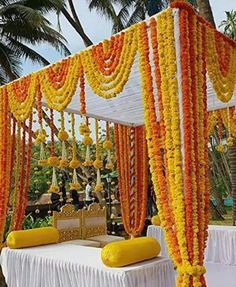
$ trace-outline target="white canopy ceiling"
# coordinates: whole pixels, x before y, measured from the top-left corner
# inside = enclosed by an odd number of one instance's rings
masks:
[[[104,99],[94,94],[87,83],[85,92],[87,116],[122,124],[138,126],[144,124],[143,113],[140,79],[138,55],[136,54],[135,60],[132,67],[128,82],[126,84],[123,91],[114,98],[108,99]],[[207,97],[208,111],[225,108],[236,105],[236,89],[232,98],[228,103],[224,103],[217,99],[215,92],[208,77],[207,78]],[[66,110],[75,113],[79,114],[80,109],[79,92],[77,90]],[[175,19],[177,19],[175,27],[175,37],[178,38],[179,34],[178,27],[178,14],[177,9],[172,9],[175,10]],[[176,39],[177,66],[180,62],[180,51],[178,40]],[[153,63],[152,59],[152,53],[150,50],[150,63]],[[157,96],[157,88],[154,86],[155,95]],[[154,71],[152,71],[153,79],[155,79]],[[152,70],[154,70],[153,64],[152,65]],[[147,25],[149,21],[147,20]]]
[[[114,122],[128,125],[132,125],[136,126],[144,124],[143,117],[143,112],[140,81],[140,76],[138,66],[138,57],[137,55],[133,66],[131,72],[129,79],[122,93],[111,99],[104,99],[94,94],[90,89],[88,84],[86,84],[86,102],[87,116],[107,120]],[[207,97],[208,109],[209,111],[214,110],[225,108],[236,105],[236,89],[230,102],[224,103],[217,99],[216,95],[208,77],[207,82]],[[71,102],[68,106],[67,110],[75,113],[79,113],[80,107],[78,93],[76,93]],[[157,92],[155,88],[156,94]]]

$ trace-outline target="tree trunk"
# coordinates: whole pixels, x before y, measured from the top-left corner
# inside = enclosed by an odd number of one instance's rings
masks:
[[[213,27],[216,27],[212,11],[209,0],[196,0],[199,10],[200,15],[213,25]]]
[[[233,224],[235,227],[236,223],[236,142],[234,139],[234,143],[233,146],[229,148],[229,155],[231,171],[232,190],[233,204],[233,215],[232,213]]]
[[[223,222],[224,218],[223,217],[217,209],[216,207],[210,199],[210,211],[212,219],[213,220],[222,220]]]

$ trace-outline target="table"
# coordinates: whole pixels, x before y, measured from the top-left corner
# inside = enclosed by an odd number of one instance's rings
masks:
[[[121,268],[108,268],[103,265],[100,257],[101,249],[96,248],[72,245],[55,244],[44,246],[14,250],[7,248],[3,249],[1,255],[1,263],[3,271],[8,287],[44,287],[48,286],[53,287],[142,287],[175,287],[175,275],[172,263],[168,258],[157,258]]]
[[[227,265],[236,265],[236,227],[232,226],[223,226],[209,225],[208,230],[208,237],[207,246],[205,252],[205,262],[214,263],[219,263]],[[161,256],[168,257],[168,253],[167,248],[164,237],[164,233],[162,228],[158,226],[150,225],[147,231],[147,235],[155,238],[159,241],[162,249]]]
[[[207,262],[216,263],[220,263],[228,265],[236,265],[236,227],[234,226],[223,226],[209,225],[208,234],[208,238],[207,247],[205,251],[205,261]]]

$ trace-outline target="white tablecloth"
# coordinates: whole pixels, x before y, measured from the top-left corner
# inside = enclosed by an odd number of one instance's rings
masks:
[[[1,255],[1,263],[3,271],[8,287],[175,287],[174,270],[171,261],[167,258],[158,258],[140,263],[121,268],[108,268],[103,265],[100,257],[101,249],[74,245],[63,245],[56,244],[32,248],[13,250],[6,248],[3,249]]]
[[[236,265],[236,227],[230,226],[221,226],[209,225],[208,234],[209,232],[207,246],[205,252],[205,262],[215,263],[219,263],[229,265]],[[161,227],[152,225],[148,226],[147,235],[156,238],[160,243],[162,249],[161,256],[168,257],[168,253],[166,244],[164,238],[164,233]]]

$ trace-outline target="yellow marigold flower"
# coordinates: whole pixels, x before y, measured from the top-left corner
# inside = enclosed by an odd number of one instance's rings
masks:
[[[93,166],[97,169],[101,169],[103,166],[103,164],[101,160],[97,159],[96,159],[93,164]]]
[[[57,193],[59,191],[59,187],[54,185],[51,185],[48,191],[48,193]]]
[[[48,162],[46,159],[41,159],[38,161],[38,165],[43,166],[47,166]]]
[[[216,146],[216,150],[219,152],[223,153],[225,149],[223,145],[221,144],[220,144]]]
[[[226,144],[228,147],[232,147],[234,142],[234,141],[233,137],[229,137],[228,139],[227,137]]]
[[[64,168],[68,167],[69,163],[68,164],[68,160],[64,159],[61,159],[60,162],[59,166],[60,168]]]
[[[83,163],[83,166],[88,167],[92,166],[93,165],[93,161],[89,160],[85,160]]]
[[[79,127],[79,133],[84,136],[87,135],[91,134],[90,133],[90,130],[88,126],[85,124],[81,123]]]
[[[86,135],[83,140],[83,144],[86,145],[91,145],[93,141],[92,142],[92,138]]]
[[[94,191],[97,192],[101,192],[103,189],[103,185],[102,184],[98,184],[97,186],[96,184]]]
[[[81,188],[81,185],[78,183],[70,183],[69,186],[70,186],[70,190],[77,190]]]
[[[47,162],[49,166],[54,167],[58,167],[60,164],[60,159],[59,161],[58,157],[54,156],[50,156],[52,157],[49,157]]]
[[[39,137],[37,137],[34,142],[35,145],[37,145],[41,144],[41,141]]]
[[[67,140],[69,136],[67,132],[63,130],[60,130],[58,134],[58,139],[62,141],[66,141]]]
[[[72,159],[69,164],[69,167],[73,169],[77,169],[80,165],[80,164],[79,160],[75,159]]]
[[[108,169],[112,170],[114,167],[115,166],[111,163],[107,163],[105,166],[106,169]]]
[[[106,149],[111,149],[113,145],[111,141],[109,140],[105,140],[103,143],[103,148]]]

